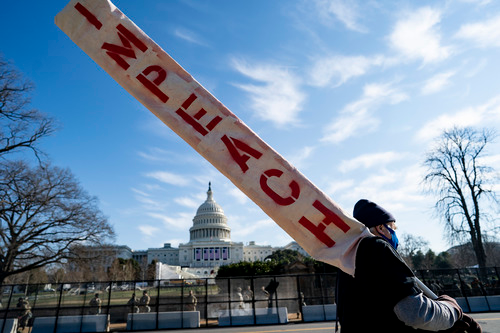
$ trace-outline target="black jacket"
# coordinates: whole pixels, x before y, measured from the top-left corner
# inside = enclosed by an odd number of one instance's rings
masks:
[[[377,237],[368,237],[361,240],[356,256],[355,278],[340,271],[338,277],[338,286],[336,295],[338,316],[341,327],[341,333],[359,333],[377,331],[387,333],[424,332],[405,325],[398,319],[393,310],[394,306],[404,298],[422,293],[416,284],[413,273],[400,256],[385,239]]]

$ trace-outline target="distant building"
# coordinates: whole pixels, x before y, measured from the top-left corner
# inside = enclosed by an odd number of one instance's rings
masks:
[[[154,261],[163,265],[156,266],[165,273],[156,276],[170,276],[170,275],[206,277],[214,276],[220,266],[246,261],[253,262],[263,260],[277,250],[284,249],[297,250],[305,256],[309,256],[296,242],[292,242],[283,247],[273,247],[269,245],[258,245],[252,240],[247,246],[240,242],[231,242],[231,229],[227,223],[227,219],[221,206],[214,200],[210,182],[206,201],[200,205],[193,219],[193,225],[189,230],[190,235],[189,242],[179,244],[178,248],[172,247],[170,243],[166,243],[160,248],[150,248],[146,250],[132,250],[126,246],[114,246],[115,250],[107,253],[112,254],[105,264],[110,267],[114,259],[119,258],[127,259],[132,258],[136,260],[141,264],[146,262],[150,264]],[[98,248],[92,249],[99,252]]]

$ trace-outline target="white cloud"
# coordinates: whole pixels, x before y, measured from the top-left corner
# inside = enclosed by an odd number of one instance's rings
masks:
[[[189,178],[185,177],[185,176],[168,172],[164,171],[158,171],[154,172],[149,172],[144,176],[152,178],[158,181],[172,185],[179,186],[185,186],[189,184]]]
[[[203,46],[207,46],[208,45],[204,42],[202,40],[197,34],[189,30],[182,28],[178,28],[174,30],[174,35],[190,43],[191,43]]]
[[[450,71],[446,72],[440,73],[434,76],[427,80],[421,90],[422,95],[427,95],[432,94],[438,92],[443,89],[450,83],[450,79],[455,75],[455,71]]]
[[[480,6],[489,4],[490,2],[491,4],[491,0],[459,0],[460,2],[476,4],[480,5]]]
[[[392,87],[391,84],[369,84],[364,87],[364,93],[360,100],[354,102],[349,104],[340,112],[340,116],[335,119],[324,128],[324,136],[320,141],[334,143],[339,143],[354,135],[364,131],[364,133],[374,131],[378,128],[379,120],[373,116],[374,110],[383,104],[396,104],[401,102],[408,98],[407,95]]]
[[[164,214],[151,212],[146,212],[146,215],[150,217],[161,221],[167,229],[173,228],[180,230],[188,229],[192,224],[191,222],[193,217],[192,214],[182,213],[178,213],[178,217],[171,217]]]
[[[296,150],[292,155],[287,157],[287,160],[297,168],[299,169],[305,166],[306,162],[309,161],[311,156],[316,149],[316,147],[308,146],[300,148],[297,152]]]
[[[179,197],[174,199],[174,202],[182,206],[195,209],[199,207],[200,205],[200,201],[195,201],[194,199],[186,197]]]
[[[239,227],[232,228],[232,235],[238,238],[246,238],[246,236],[251,235],[251,234],[260,230],[265,230],[270,227],[274,227],[276,225],[274,221],[270,219],[262,219],[264,220],[259,220],[254,222],[243,225],[239,225]]]
[[[353,1],[337,0],[317,0],[315,1],[319,16],[323,23],[329,25],[332,21],[337,20],[343,23],[347,29],[356,31],[361,32],[366,32],[366,29],[358,23],[359,12],[356,5]]]
[[[240,204],[248,204],[249,199],[248,198],[242,191],[235,187],[231,187],[227,193],[232,197]]]
[[[441,19],[441,15],[440,11],[428,7],[424,7],[417,10],[417,11],[405,14],[403,19],[399,20],[396,24],[394,29],[389,37],[390,45],[405,57],[412,60],[418,59],[422,59],[424,63],[429,63],[444,60],[451,54],[451,48],[446,46],[441,45],[441,39],[438,27]]]
[[[340,193],[342,198],[351,202],[355,202],[362,198],[373,200],[379,203],[389,203],[388,210],[398,209],[404,209],[408,211],[419,208],[418,202],[423,202],[426,200],[421,190],[420,183],[423,173],[421,168],[418,164],[414,164],[408,168],[395,170],[379,169],[375,170],[367,177],[354,184],[346,190]]]
[[[251,107],[257,116],[263,120],[270,121],[278,126],[282,126],[290,124],[298,124],[298,115],[302,109],[302,106],[306,95],[299,90],[300,82],[298,78],[289,71],[282,67],[265,64],[257,64],[251,65],[246,62],[234,59],[231,64],[238,72],[252,79],[263,83],[262,85],[248,84],[236,84],[236,86],[250,94]]]
[[[455,35],[456,38],[465,39],[470,42],[484,48],[491,47],[500,47],[500,14],[486,21],[466,24],[460,27],[459,31]]]
[[[377,153],[369,154],[365,154],[352,159],[342,161],[339,167],[339,171],[343,172],[343,173],[361,168],[368,169],[376,166],[380,167],[405,158],[406,154],[389,151],[390,152]]]
[[[167,162],[177,164],[185,164],[189,163],[193,164],[197,164],[198,162],[197,158],[193,158],[193,154],[182,154],[175,152],[156,147],[149,147],[142,151],[137,151],[138,156],[149,162]],[[164,125],[163,123],[160,124]]]
[[[341,193],[351,188],[354,184],[354,180],[350,179],[346,179],[348,180],[334,180],[332,181],[326,186],[325,191],[328,195],[334,197],[335,195],[336,194],[340,192]]]
[[[153,226],[147,225],[140,225],[137,227],[141,233],[142,234],[149,237],[153,236],[159,232],[161,230],[158,228]]]
[[[318,86],[322,87],[330,85],[337,87],[345,83],[350,79],[360,76],[365,75],[372,67],[376,66],[391,65],[395,60],[379,56],[380,55],[365,57],[367,56],[342,56],[338,55],[334,56],[320,58],[314,61],[310,74],[309,83],[314,86]]]
[[[500,94],[481,105],[474,107],[469,107],[452,114],[443,114],[425,124],[416,134],[415,139],[419,141],[425,141],[434,139],[438,136],[445,130],[453,128],[454,126],[461,127],[483,125],[490,126],[492,122],[498,122],[500,119]]]

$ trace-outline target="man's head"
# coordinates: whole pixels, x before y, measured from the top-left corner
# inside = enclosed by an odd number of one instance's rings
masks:
[[[143,295],[146,295],[147,293],[147,291],[145,289],[143,292]]]
[[[370,229],[371,232],[377,236],[384,238],[396,249],[398,245],[398,241],[394,230],[397,229],[394,216],[382,207],[371,201],[364,199],[360,199],[355,205],[353,211],[353,217]]]

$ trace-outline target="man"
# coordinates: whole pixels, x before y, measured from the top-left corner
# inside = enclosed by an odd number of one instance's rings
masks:
[[[143,291],[143,295],[140,299],[140,304],[144,311],[145,312],[150,312],[151,309],[150,309],[149,305],[150,301],[150,297],[147,292],[146,290]]]
[[[196,311],[197,301],[197,299],[193,292],[193,290],[190,290],[187,298],[186,309],[188,311]]]
[[[135,293],[133,293],[131,297],[127,303],[130,307],[130,311],[133,313],[139,313],[139,309],[138,305],[139,303],[139,299],[137,298]]]
[[[17,329],[18,333],[23,332],[26,327],[28,326],[29,320],[32,316],[31,309],[27,296],[26,298],[19,298],[16,307],[20,309],[20,313],[18,317],[18,327]]]
[[[361,240],[357,251],[355,272],[353,277],[342,272],[338,274],[337,306],[339,319],[342,333],[379,331],[386,333],[397,333],[431,331],[460,332],[477,333],[482,332],[481,328],[470,316],[463,314],[462,310],[454,299],[446,295],[440,296],[436,301],[424,296],[418,287],[413,273],[396,251],[398,244],[395,219],[389,212],[371,201],[363,199],[355,204],[353,216],[367,227],[375,237],[366,237]]]
[[[101,313],[101,304],[102,302],[100,298],[98,293],[96,293],[94,297],[89,301],[89,305],[91,306],[90,314],[95,314],[97,315]]]

